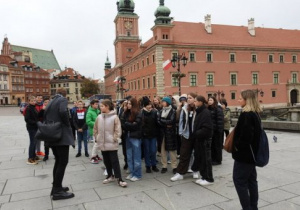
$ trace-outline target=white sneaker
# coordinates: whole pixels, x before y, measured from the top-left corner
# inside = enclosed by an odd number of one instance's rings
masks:
[[[212,185],[213,183],[214,182],[209,182],[205,180],[203,180],[199,182],[200,185],[205,186]]]
[[[195,179],[199,179],[199,172],[193,172],[193,178]]]
[[[106,168],[103,174],[103,175],[107,176],[108,174]]]
[[[169,164],[171,164],[171,160],[170,160],[166,162]]]
[[[183,180],[183,176],[178,173],[176,173],[170,180],[174,182],[179,180]]]
[[[126,180],[131,180],[133,177],[130,173],[126,178]]]
[[[126,170],[126,174],[130,174],[130,170],[128,170],[130,169]]]
[[[131,178],[130,181],[135,182],[135,181],[139,181],[141,179],[139,178],[138,178],[134,176],[134,177]]]
[[[189,173],[193,173],[194,172],[190,169],[189,168],[187,172]]]
[[[196,179],[195,183],[200,184],[200,182],[205,181],[201,178],[197,180]]]

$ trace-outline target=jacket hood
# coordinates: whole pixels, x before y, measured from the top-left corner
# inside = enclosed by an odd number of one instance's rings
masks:
[[[103,115],[105,117],[111,116],[116,114],[115,110],[113,110],[108,113],[101,113],[101,115]]]

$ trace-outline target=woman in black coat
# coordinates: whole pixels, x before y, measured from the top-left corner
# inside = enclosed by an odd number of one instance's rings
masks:
[[[243,209],[250,209],[257,210],[258,197],[258,193],[257,174],[254,159],[252,155],[257,153],[258,145],[258,141],[260,138],[261,129],[260,124],[260,119],[258,115],[261,111],[261,110],[256,98],[256,94],[251,90],[246,90],[241,92],[241,95],[238,101],[243,109],[243,110],[239,117],[235,130],[233,141],[233,149],[232,156],[234,160],[233,177],[234,184],[239,197],[239,199]]]
[[[212,96],[210,96],[208,100],[208,109],[209,109],[211,113],[211,117],[213,125],[213,131],[212,142],[211,151],[212,161],[212,165],[220,165],[222,162],[223,139],[224,125],[224,116],[222,108],[218,106],[218,102],[216,98]]]
[[[206,107],[206,99],[202,96],[197,96],[195,102],[196,110],[196,114],[194,122],[194,127],[192,136],[195,140],[195,161],[199,162],[199,166],[201,178],[196,181],[196,183],[204,186],[213,184],[214,180],[213,178],[211,158],[211,145],[212,139],[213,125],[210,112]]]
[[[45,145],[52,148],[53,153],[55,157],[55,162],[53,170],[53,187],[51,193],[53,201],[54,200],[66,199],[74,197],[74,193],[65,192],[70,189],[67,187],[63,187],[62,184],[63,179],[66,167],[67,167],[69,156],[69,147],[70,145],[74,146],[74,140],[70,123],[69,118],[68,102],[66,98],[65,98],[67,93],[66,89],[62,88],[57,90],[56,94],[47,106],[45,110],[44,117],[44,121],[61,122],[62,132],[62,136],[60,140],[56,142],[45,142]]]

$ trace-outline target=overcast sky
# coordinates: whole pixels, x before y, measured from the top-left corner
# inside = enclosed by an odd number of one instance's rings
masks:
[[[66,66],[71,67],[87,77],[102,78],[104,74],[104,65],[106,58],[107,51],[113,67],[115,63],[113,42],[115,37],[114,19],[117,13],[116,0],[28,0],[0,0],[1,15],[0,24],[0,36],[2,41],[6,34],[11,45],[17,45],[47,50],[53,49],[57,59],[62,69]],[[300,0],[249,0],[251,1],[240,0],[165,0],[165,5],[171,9],[171,17],[178,21],[199,22],[204,22],[204,17],[207,13],[212,15],[212,24],[239,25],[247,26],[247,20],[252,17],[255,18],[255,26],[258,27],[291,29],[300,29]],[[139,31],[143,43],[147,41],[152,35],[151,27],[154,25],[154,13],[159,4],[159,0],[135,0],[135,12],[140,16],[139,23]]]

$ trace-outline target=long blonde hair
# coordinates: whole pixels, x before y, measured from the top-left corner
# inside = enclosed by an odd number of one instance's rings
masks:
[[[246,112],[251,112],[249,111],[258,112],[262,112],[260,105],[257,100],[255,92],[252,90],[245,90],[241,92],[241,94],[242,98],[246,101],[246,105],[243,107],[243,111]]]

